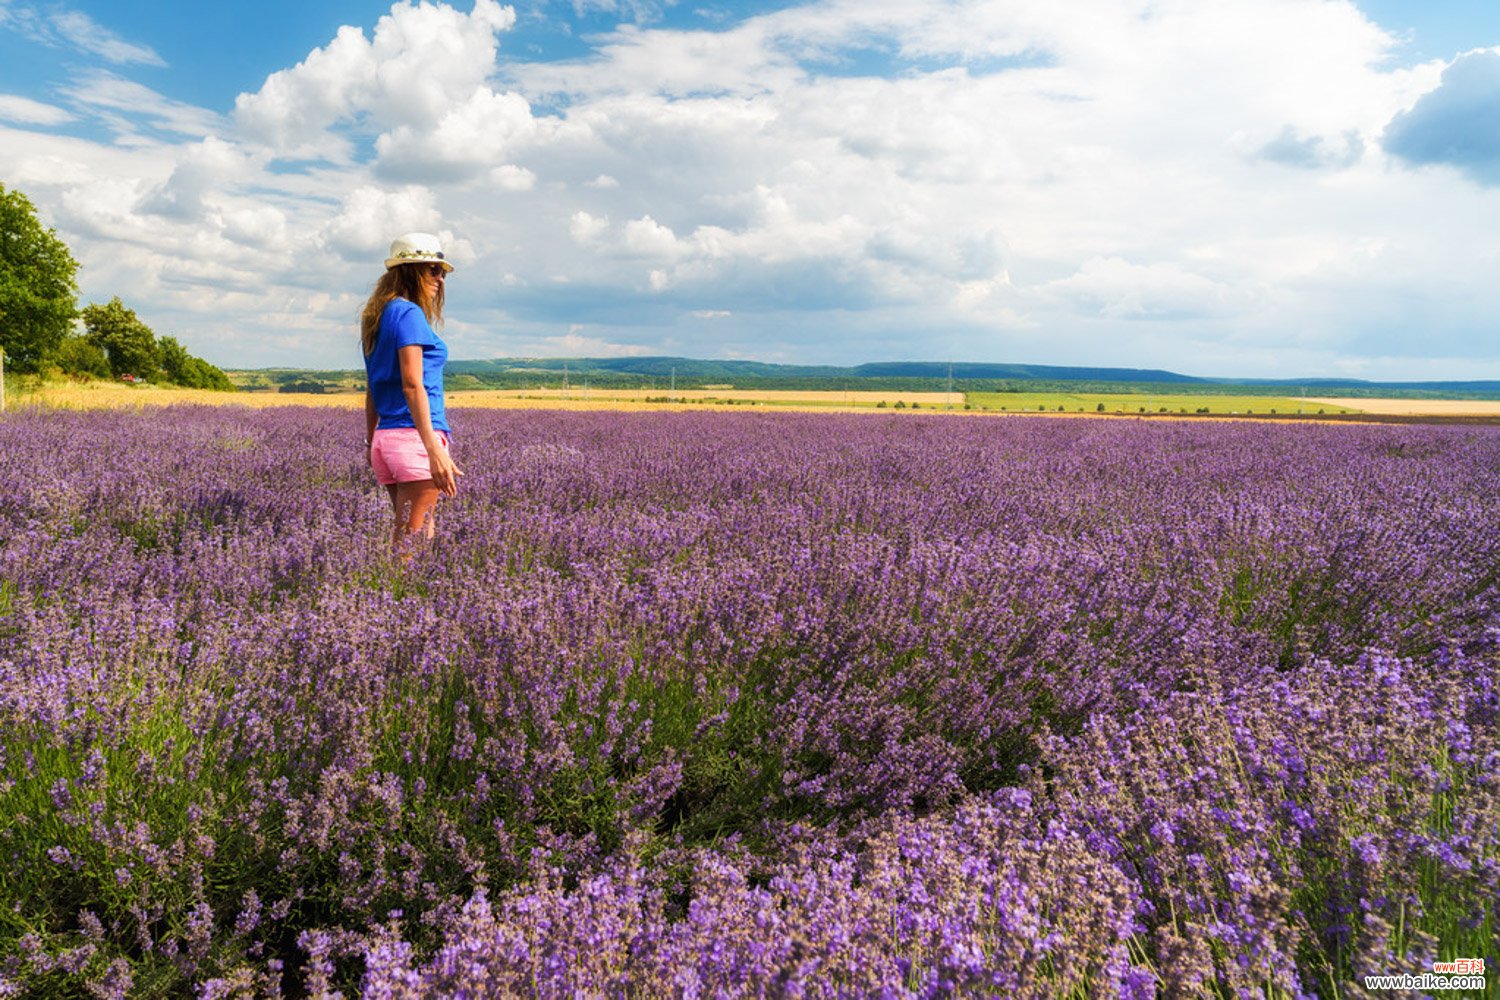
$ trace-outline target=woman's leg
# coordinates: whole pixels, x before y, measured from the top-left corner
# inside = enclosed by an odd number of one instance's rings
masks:
[[[399,483],[389,488],[393,503],[395,518],[392,541],[393,547],[399,548],[407,538],[419,531],[425,539],[434,535],[434,509],[441,494],[431,479]]]

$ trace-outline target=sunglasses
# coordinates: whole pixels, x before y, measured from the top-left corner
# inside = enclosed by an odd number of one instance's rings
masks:
[[[447,272],[445,266],[441,264],[430,264],[424,269],[424,273],[439,278],[445,278]]]

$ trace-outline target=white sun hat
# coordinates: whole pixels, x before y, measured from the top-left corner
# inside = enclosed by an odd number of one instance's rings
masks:
[[[386,270],[399,265],[417,263],[440,263],[448,273],[454,270],[453,265],[446,260],[437,236],[425,233],[411,232],[396,238],[391,245],[390,255],[385,261]]]

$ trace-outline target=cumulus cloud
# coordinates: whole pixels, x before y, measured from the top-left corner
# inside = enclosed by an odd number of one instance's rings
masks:
[[[1399,67],[1389,61],[1394,42],[1350,4],[1325,0],[1020,0],[929,3],[813,0],[695,30],[665,27],[640,5],[580,0],[576,13],[628,22],[583,38],[579,58],[514,61],[502,47],[516,15],[493,0],[462,4],[398,2],[372,26],[349,27],[237,100],[231,117],[174,103],[118,75],[85,76],[60,94],[60,109],[0,99],[0,118],[39,127],[63,114],[112,127],[114,142],[87,142],[42,128],[3,128],[0,175],[27,183],[70,236],[85,236],[86,276],[136,288],[232,339],[244,329],[245,363],[346,363],[348,319],[395,232],[435,231],[467,264],[448,289],[457,354],[667,352],[674,327],[697,354],[853,362],[925,352],[979,360],[1137,364],[1196,370],[1242,359],[1259,373],[1340,356],[1411,357],[1396,341],[1420,324],[1460,357],[1462,330],[1489,323],[1500,192],[1444,183],[1430,171],[1389,170],[1390,157],[1483,169],[1485,151],[1453,146],[1442,103],[1484,98],[1486,61]],[[308,351],[293,360],[272,353],[300,336]],[[265,287],[289,290],[267,317]],[[534,9],[566,18],[566,4]]]
[[[589,245],[597,242],[610,226],[607,218],[598,218],[585,211],[574,212],[569,221],[569,232],[573,240],[582,245]]]
[[[473,175],[482,169],[504,164],[505,159],[537,134],[540,125],[532,116],[529,102],[515,93],[498,94],[485,87],[479,87],[465,100],[449,108],[435,122],[423,121],[418,124],[403,124],[378,137],[375,148],[383,171],[393,176],[413,179],[436,174],[457,178]]]
[[[330,131],[334,126],[364,119],[386,133],[383,137],[397,164],[410,161],[415,138],[446,119],[447,131],[435,138],[447,153],[454,153],[456,143],[473,134],[464,115],[481,112],[497,99],[506,115],[517,115],[505,98],[489,94],[484,84],[494,69],[499,34],[515,25],[515,11],[492,0],[477,0],[468,15],[446,5],[398,3],[378,21],[370,38],[359,27],[343,26],[330,44],[315,50],[295,67],[271,74],[257,92],[237,97],[234,118],[245,134],[285,156],[345,158],[349,155],[348,139]]]
[[[679,253],[678,239],[671,229],[657,222],[648,215],[639,219],[631,220],[624,225],[622,244],[626,252],[637,256],[661,258],[673,258]]]
[[[394,235],[405,232],[438,230],[441,222],[432,190],[424,186],[411,185],[392,191],[373,186],[359,186],[343,199],[338,213],[323,229],[321,235],[327,245],[351,259],[372,259],[376,252],[387,248]]]
[[[245,173],[250,166],[250,157],[232,145],[215,137],[210,137],[185,150],[169,178],[146,194],[138,204],[141,211],[187,221],[200,220],[205,214],[205,197]]]
[[[222,219],[224,235],[234,242],[256,248],[283,248],[288,245],[288,221],[285,212],[271,205],[256,205],[231,209],[223,213]]]
[[[531,170],[513,165],[507,164],[493,168],[490,172],[490,180],[493,186],[500,191],[517,192],[530,191],[535,187],[536,177]]]
[[[1486,185],[1500,185],[1500,49],[1471,51],[1459,57],[1443,71],[1439,86],[1422,96],[1410,109],[1395,116],[1386,129],[1381,143],[1387,152],[1414,165],[1450,165]]]
[[[769,14],[719,31],[678,31],[622,25],[599,39],[597,57],[579,62],[529,64],[524,71],[525,84],[536,92],[601,98],[610,96],[655,94],[679,98],[712,95],[751,95],[775,92],[804,75],[794,60],[773,46]]]

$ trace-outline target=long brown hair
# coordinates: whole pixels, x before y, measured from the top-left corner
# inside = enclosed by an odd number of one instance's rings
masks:
[[[429,302],[425,296],[421,278],[424,272],[433,265],[429,263],[415,263],[395,266],[386,270],[377,281],[373,291],[362,309],[360,325],[363,351],[366,356],[373,352],[378,335],[381,313],[391,300],[398,297],[407,299],[420,307],[431,325],[437,326],[443,323],[442,313],[445,296],[445,282],[439,282],[435,296]]]

